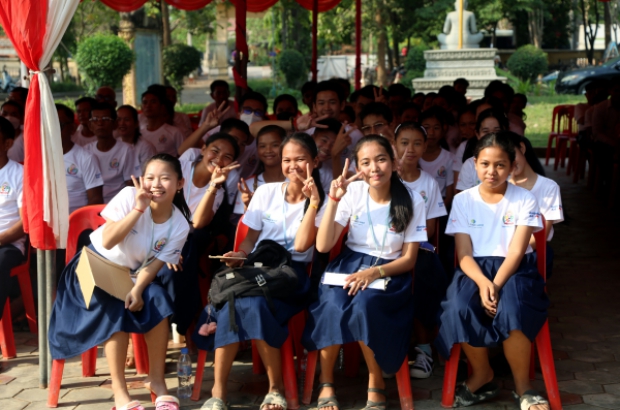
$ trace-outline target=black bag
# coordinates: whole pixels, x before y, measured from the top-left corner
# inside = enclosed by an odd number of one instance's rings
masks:
[[[272,298],[281,299],[286,299],[290,297],[298,285],[298,278],[296,272],[291,266],[291,255],[286,249],[276,242],[271,240],[262,240],[254,251],[250,254],[242,267],[234,268],[224,267],[214,275],[209,293],[209,300],[216,309],[221,309],[225,303],[229,302],[229,317],[231,330],[238,333],[238,327],[235,320],[235,298],[255,296],[265,296],[271,312],[275,314],[275,309]],[[255,262],[263,263],[263,267],[254,267]]]

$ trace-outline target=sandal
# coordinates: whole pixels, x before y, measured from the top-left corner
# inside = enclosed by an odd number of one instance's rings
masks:
[[[385,389],[375,388],[368,388],[367,392],[372,393],[377,393],[382,395],[386,397],[386,400],[381,402],[376,402],[369,400],[367,400],[366,406],[361,410],[368,410],[372,409],[381,410],[386,410],[388,402],[387,401],[387,393]]]
[[[141,404],[139,401],[135,400],[131,401],[124,406],[118,408],[118,410],[145,410],[145,409]],[[113,406],[112,410],[117,410],[117,408]]]
[[[158,397],[155,401],[155,410],[180,410],[180,404],[179,400],[175,397],[170,395],[163,395]]]
[[[492,398],[498,395],[499,391],[499,386],[492,382],[487,383],[474,392],[472,393],[464,381],[463,383],[456,388],[454,399],[453,407],[465,407],[473,405]]]
[[[212,397],[209,399],[201,406],[200,410],[228,410],[228,405],[221,399],[216,397]]]
[[[287,402],[284,396],[283,396],[278,392],[269,392],[265,397],[259,408],[261,410],[268,405],[274,405],[279,407],[283,410],[287,410]]]
[[[514,390],[512,393],[515,399],[521,410],[529,410],[531,406],[542,404],[549,404],[548,400],[545,399],[538,391],[534,390],[527,390],[522,396],[518,396],[518,395]]]
[[[335,407],[340,410],[339,402],[337,400],[336,396],[330,396],[322,398],[318,398],[317,403],[317,410],[329,407]],[[326,387],[330,388],[334,388],[333,383],[321,383],[318,387],[319,392]]]

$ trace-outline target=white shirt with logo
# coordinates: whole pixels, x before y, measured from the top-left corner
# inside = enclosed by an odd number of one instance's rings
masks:
[[[420,168],[429,174],[437,181],[442,197],[446,197],[446,188],[449,186],[454,184],[454,175],[452,167],[454,161],[453,156],[454,155],[442,148],[440,153],[437,158],[433,161],[428,162],[421,158],[419,161]]]
[[[91,243],[97,251],[108,260],[134,270],[140,267],[144,261],[156,258],[166,263],[177,264],[183,247],[189,232],[189,224],[179,210],[173,206],[173,214],[169,220],[160,224],[154,224],[149,207],[139,218],[129,233],[119,244],[108,250],[103,247],[102,243],[105,224],[100,227],[90,235]],[[118,221],[124,218],[135,206],[136,187],[126,187],[116,196],[110,202],[101,213],[101,216],[112,221]]]
[[[23,176],[23,166],[15,161],[9,160],[0,170],[0,233],[5,232],[21,220],[19,210],[22,206]],[[11,244],[24,253],[26,237],[24,236]]]
[[[25,154],[24,141],[23,132],[20,132],[19,135],[16,135],[12,146],[7,153],[8,157],[12,160],[19,163],[23,163],[24,161]],[[16,130],[16,133],[20,130]]]
[[[237,185],[240,179],[240,168],[236,168],[229,172],[225,185],[226,187],[227,199],[229,204],[233,205],[238,192],[238,188]],[[197,148],[190,148],[184,152],[179,159],[181,161],[196,161],[201,155],[201,150]],[[184,177],[187,178],[187,177],[184,173]]]
[[[410,191],[413,208],[413,217],[404,232],[396,233],[389,218],[389,205],[375,203],[369,195],[369,186],[363,181],[355,181],[348,186],[347,192],[339,202],[335,221],[343,226],[349,225],[349,231],[346,245],[354,251],[390,260],[394,260],[400,257],[405,243],[424,242],[428,240],[427,236],[425,204],[423,198],[416,192]]]
[[[185,199],[192,214],[194,214],[208,187],[209,187],[209,182],[203,187],[196,187],[191,180],[192,180],[192,169],[194,165],[194,161],[180,160],[183,175],[185,179],[185,185],[183,190]],[[212,209],[214,213],[217,211],[224,199],[224,190],[218,188]]]
[[[464,140],[459,146],[456,151],[454,155],[453,168],[453,172],[461,172],[461,169],[463,165],[463,157],[466,147],[468,140]]]
[[[468,234],[471,239],[474,257],[486,257],[491,256],[506,257],[511,242],[517,226],[522,225],[535,227],[535,232],[542,229],[542,223],[540,215],[540,208],[536,199],[528,190],[516,186],[509,183],[504,196],[497,204],[489,204],[483,201],[479,192],[479,187],[471,188],[455,195],[445,234],[452,235],[459,233]],[[532,248],[528,245],[526,253],[532,252]]]
[[[63,157],[66,175],[69,203],[69,211],[70,213],[88,204],[88,200],[86,191],[104,184],[98,160],[94,155],[75,143],[74,145]]]
[[[540,206],[540,211],[546,221],[551,221],[553,224],[561,222],[564,220],[562,204],[559,185],[554,181],[538,174],[536,182],[530,191],[534,195]],[[554,230],[552,226],[547,239],[549,241],[553,238]]]
[[[153,131],[149,131],[145,125],[140,127],[141,136],[149,142],[155,147],[157,153],[167,153],[175,157],[178,157],[178,150],[185,138],[179,129],[169,124],[163,124],[161,127]]]
[[[116,140],[115,144],[108,152],[103,152],[97,149],[97,141],[87,145],[84,148],[98,159],[99,164],[103,181],[103,195],[104,203],[109,203],[112,198],[126,186],[126,181],[132,181],[131,176],[136,176],[136,169],[137,163],[133,149],[130,145],[122,141]]]
[[[141,167],[152,157],[157,154],[156,148],[148,141],[141,136],[140,136],[137,143],[133,145],[133,147],[136,158],[138,169],[137,168],[138,175],[142,175],[142,171]]]
[[[289,204],[284,200],[283,187],[284,183],[279,182],[265,184],[257,188],[243,218],[243,223],[253,230],[260,231],[255,247],[264,239],[271,239],[284,247],[291,253],[293,261],[310,262],[313,256],[314,246],[302,253],[298,253],[294,249],[295,236],[301,224],[304,214],[305,201],[295,204]],[[319,226],[325,207],[325,203],[317,213],[314,225]]]
[[[474,157],[469,157],[463,164],[457,181],[456,190],[463,191],[474,187],[480,184],[481,182],[478,177],[475,167],[475,161]]]
[[[403,181],[404,185],[411,191],[417,192],[423,199],[425,203],[426,216],[427,220],[440,217],[447,215],[447,211],[436,180],[429,174],[422,170],[421,173],[417,180],[412,182]]]
[[[264,176],[261,172],[261,174],[249,177],[249,178],[244,180],[250,192],[254,193],[254,187],[255,181],[257,188],[265,184]],[[238,192],[236,196],[233,213],[241,215],[245,213],[245,206],[241,198],[242,194],[241,192]]]

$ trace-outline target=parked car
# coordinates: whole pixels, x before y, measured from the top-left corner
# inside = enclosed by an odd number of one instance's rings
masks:
[[[594,80],[611,80],[612,78],[620,76],[620,57],[608,61],[599,66],[592,66],[570,71],[560,72],[555,89],[557,93],[564,94],[585,94],[585,89],[586,85]]]

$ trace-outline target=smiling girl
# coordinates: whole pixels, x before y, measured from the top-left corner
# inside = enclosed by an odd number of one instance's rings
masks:
[[[164,372],[168,333],[168,317],[172,315],[172,302],[155,277],[165,263],[178,264],[181,249],[189,231],[188,221],[190,213],[182,193],[184,181],[178,160],[167,154],[158,154],[146,163],[144,176],[137,180],[133,177],[134,187],[127,187],[114,197],[100,214],[107,221],[90,235],[91,243],[89,249],[110,261],[128,268],[137,273],[135,284],[123,302],[95,287],[88,309],[86,307],[75,271],[83,252],[78,252],[62,273],[50,321],[49,344],[53,359],[63,359],[76,356],[103,342],[111,376],[116,410],[134,409],[144,410],[139,401],[132,401],[127,389],[124,372],[129,333],[144,333],[148,349],[149,363],[149,374],[144,384],[157,396],[156,409],[179,410],[179,402],[174,396],[169,397],[164,378]]]
[[[494,374],[489,364],[488,348],[502,345],[514,378],[515,388],[514,395],[519,398],[522,410],[548,410],[548,403],[531,386],[529,376],[531,345],[547,317],[548,299],[545,292],[545,284],[536,267],[535,257],[529,244],[532,233],[542,229],[539,206],[534,196],[527,190],[508,183],[508,177],[513,172],[516,154],[514,145],[505,133],[487,134],[479,141],[474,155],[477,174],[482,183],[455,196],[446,233],[455,236],[457,255],[459,264],[442,306],[441,324],[436,342],[439,353],[444,357],[449,357],[452,345],[460,343],[473,370],[465,382],[456,388],[454,407],[469,406],[498,395],[499,387],[493,382]]]

